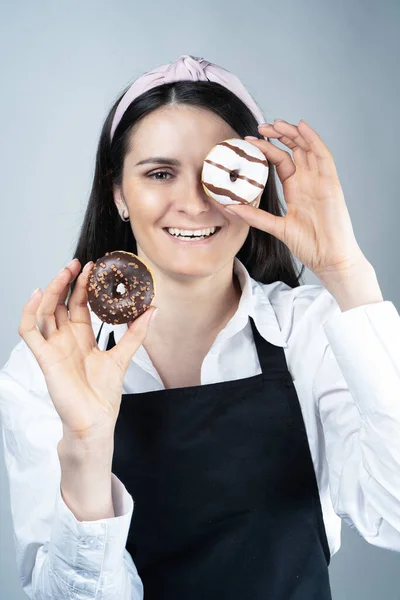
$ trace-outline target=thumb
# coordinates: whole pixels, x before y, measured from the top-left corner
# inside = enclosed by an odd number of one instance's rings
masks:
[[[270,234],[276,237],[283,242],[285,222],[283,217],[275,215],[264,210],[250,205],[228,205],[224,207],[226,211],[235,215],[243,219],[248,225]]]
[[[158,310],[157,306],[150,307],[136,319],[133,322],[120,340],[110,351],[114,356],[118,364],[126,371],[132,358],[146,337],[149,326],[154,315]]]

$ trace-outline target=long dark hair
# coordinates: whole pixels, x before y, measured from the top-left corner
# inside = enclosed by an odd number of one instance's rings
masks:
[[[134,100],[124,114],[110,144],[110,131],[112,122],[118,103],[128,88],[126,88],[112,107],[103,125],[96,155],[95,171],[89,200],[73,258],[78,258],[82,267],[90,260],[95,261],[106,253],[115,250],[125,250],[137,254],[136,242],[129,222],[122,221],[114,201],[113,192],[113,185],[122,186],[123,165],[125,156],[130,150],[130,135],[141,119],[156,109],[168,105],[182,104],[209,109],[225,121],[242,137],[249,135],[260,137],[254,115],[240,99],[225,87],[215,82],[205,81],[180,81],[161,85],[145,92]],[[300,272],[296,274],[296,259],[285,244],[270,234],[251,227],[248,235],[236,257],[244,264],[252,278],[262,283],[272,283],[276,281],[282,281],[292,288],[298,287],[305,267],[302,265]],[[277,192],[275,167],[270,162],[270,170],[268,180],[260,200],[259,208],[279,216],[285,215]],[[71,294],[74,288],[76,279],[71,285]]]

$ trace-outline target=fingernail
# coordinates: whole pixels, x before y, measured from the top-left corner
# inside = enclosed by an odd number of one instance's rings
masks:
[[[150,324],[153,320],[155,316],[159,309],[157,307],[153,312],[150,318],[149,324],[150,326]]]
[[[84,266],[83,271],[89,270],[87,269],[94,264],[93,261],[90,261]]]
[[[66,266],[67,268],[73,266],[78,260],[79,259],[75,258],[73,260],[69,262]]]
[[[244,140],[245,139],[259,140],[257,139],[260,139],[254,136],[245,136]]]
[[[64,267],[59,271],[57,275],[59,275],[67,268],[73,266],[73,264],[79,259],[74,259],[71,261]]]
[[[32,293],[30,297],[30,299],[33,298],[33,297],[37,292],[40,288],[36,288]]]

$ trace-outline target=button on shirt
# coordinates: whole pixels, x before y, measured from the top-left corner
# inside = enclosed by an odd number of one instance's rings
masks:
[[[293,289],[280,281],[265,285],[252,279],[243,264],[235,257],[234,267],[243,293],[236,313],[216,338],[201,366],[201,385],[255,376],[261,372],[249,319],[253,318],[259,333],[272,344],[283,347],[289,371],[298,395],[317,480],[327,537],[332,555],[340,548],[341,518],[370,544],[400,552],[400,351],[400,316],[392,302],[386,301],[361,306],[342,312],[333,296],[321,285],[302,285]],[[5,463],[9,479],[11,510],[15,535],[17,567],[23,589],[30,598],[63,598],[78,599],[97,594],[104,600],[143,599],[143,586],[133,561],[125,546],[135,502],[120,480],[112,473],[112,494],[115,518],[79,522],[63,501],[60,491],[61,472],[56,446],[62,437],[62,423],[48,393],[44,376],[33,354],[22,339],[15,347],[0,374],[0,405]],[[163,389],[163,384],[144,347],[140,346],[129,365],[124,382],[123,393],[136,393]],[[98,344],[104,350],[112,330],[117,344],[127,329],[127,325],[103,324]],[[100,332],[101,320],[90,310],[95,337]]]

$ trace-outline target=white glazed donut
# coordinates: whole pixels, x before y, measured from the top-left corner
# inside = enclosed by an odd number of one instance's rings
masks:
[[[203,187],[207,194],[221,204],[225,205],[232,204],[249,204],[256,199],[263,190],[268,178],[269,168],[267,160],[261,150],[246,140],[235,138],[231,138],[217,144],[211,150],[204,161],[201,178]]]

